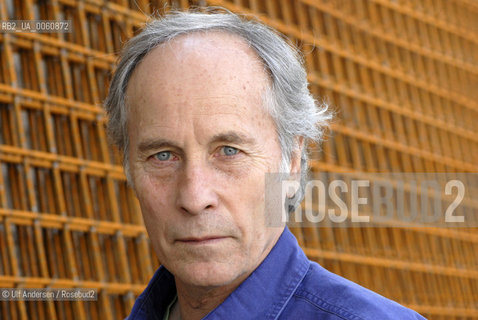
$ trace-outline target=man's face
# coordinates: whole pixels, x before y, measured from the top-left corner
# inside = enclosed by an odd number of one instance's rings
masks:
[[[279,237],[282,229],[267,226],[264,204],[265,172],[278,172],[281,156],[277,133],[272,118],[264,111],[262,95],[269,80],[255,53],[239,37],[219,32],[204,34],[194,34],[180,37],[151,51],[134,71],[127,88],[127,102],[130,108],[128,121],[130,172],[135,191],[139,199],[146,227],[155,250],[162,264],[184,283],[199,286],[221,286],[241,281],[261,263]]]

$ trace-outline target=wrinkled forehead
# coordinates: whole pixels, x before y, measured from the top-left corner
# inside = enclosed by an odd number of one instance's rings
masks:
[[[137,67],[132,76],[127,91],[127,103],[130,109],[128,122],[135,121],[143,124],[162,121],[180,123],[181,119],[185,119],[191,115],[213,116],[218,120],[220,115],[235,114],[237,119],[264,118],[266,112],[263,107],[264,94],[269,82],[269,78],[264,68],[254,49],[249,46],[246,41],[238,36],[223,32],[211,32],[207,33],[195,33],[179,37],[152,50]]]
[[[242,82],[244,86],[259,86],[263,88],[269,85],[269,77],[261,60],[254,49],[250,47],[246,40],[237,35],[221,31],[211,31],[205,32],[201,31],[179,36],[151,50],[142,60],[135,69],[129,81],[126,94],[127,99],[133,97],[135,92],[141,92],[148,88],[147,85],[152,83],[166,85],[174,85],[174,80],[179,78],[183,81],[198,81],[202,80],[204,85],[210,85],[209,80],[225,85],[229,82]]]

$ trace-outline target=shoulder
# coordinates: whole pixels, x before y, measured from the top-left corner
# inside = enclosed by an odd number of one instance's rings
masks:
[[[395,319],[405,320],[420,319],[425,319],[414,311],[403,306],[355,283],[328,271],[316,263],[311,261],[310,267],[304,279],[293,295],[290,302],[284,312],[287,314],[301,314],[301,319],[311,319],[317,316],[317,314],[326,315],[321,317],[328,319],[344,319],[353,320],[376,319],[390,320]]]

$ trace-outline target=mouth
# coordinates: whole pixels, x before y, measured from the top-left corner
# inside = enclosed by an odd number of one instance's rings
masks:
[[[176,240],[177,242],[185,244],[193,245],[212,244],[226,239],[229,237],[223,236],[208,236],[206,237],[197,237],[199,238],[193,237],[183,238]]]

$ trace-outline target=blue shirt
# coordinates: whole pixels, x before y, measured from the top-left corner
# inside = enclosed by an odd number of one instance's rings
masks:
[[[269,254],[254,272],[221,304],[203,318],[209,320],[215,319],[240,320],[263,319],[298,319],[302,320],[313,319],[335,320],[396,319],[404,320],[413,319],[425,319],[417,313],[400,305],[382,296],[328,271],[316,263],[309,260],[301,249],[292,233],[286,227],[279,240]],[[156,319],[161,320],[169,304],[176,295],[176,289],[173,275],[165,267],[160,267],[157,271],[144,291],[137,299],[128,320],[149,319]]]

